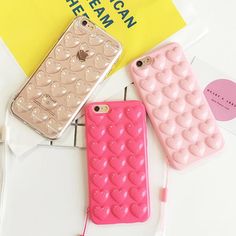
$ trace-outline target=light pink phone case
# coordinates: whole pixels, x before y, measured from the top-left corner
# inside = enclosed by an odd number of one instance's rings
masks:
[[[86,121],[87,160],[88,164],[89,196],[89,213],[91,220],[97,224],[130,223],[133,222],[144,222],[149,216],[149,198],[147,164],[146,133],[146,115],[144,105],[139,101],[113,102],[92,103],[87,105],[85,113]],[[94,112],[94,107],[103,104],[107,104],[110,109],[108,113],[100,114]]]
[[[93,92],[97,86],[105,77],[110,71],[112,67],[118,59],[122,50],[120,44],[113,38],[104,31],[92,23],[85,17],[77,17],[68,28],[59,40],[55,46],[49,53],[46,58],[39,67],[15,97],[11,105],[11,109],[13,114],[29,126],[47,138],[52,139],[58,139],[76,116],[89,97]]]
[[[158,138],[159,137],[171,166],[177,169],[182,169],[191,164],[221,149],[223,145],[223,139],[216,124],[214,117],[193,73],[190,65],[184,55],[182,48],[177,43],[171,43],[133,62],[130,67],[133,80],[144,103]],[[137,62],[148,57],[152,62],[141,68],[137,66]]]

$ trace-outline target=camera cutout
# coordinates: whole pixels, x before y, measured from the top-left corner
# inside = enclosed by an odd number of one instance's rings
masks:
[[[108,105],[104,104],[105,105],[98,105],[94,106],[94,109],[93,107],[94,112],[99,114],[108,113],[110,109]]]
[[[86,26],[88,22],[85,20],[83,20],[82,23],[83,26]]]
[[[89,30],[94,30],[95,29],[95,25],[90,21],[86,18],[83,18],[81,21],[81,25]]]
[[[140,59],[136,62],[136,66],[139,68],[141,68],[151,64],[152,62],[152,58],[148,56]]]

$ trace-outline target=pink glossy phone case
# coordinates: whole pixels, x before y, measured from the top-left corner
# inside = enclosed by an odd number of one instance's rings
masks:
[[[12,113],[26,124],[45,137],[51,139],[58,139],[67,127],[68,127],[97,86],[105,77],[110,71],[112,67],[120,56],[122,50],[120,45],[116,40],[90,21],[85,17],[77,17],[69,26],[65,32],[61,37],[55,46],[49,53],[46,58],[35,72],[15,97],[11,105]]]
[[[89,191],[89,213],[90,217],[94,223],[99,224],[127,223],[136,222],[144,222],[149,216],[149,198],[147,164],[146,129],[146,115],[144,105],[139,101],[123,101],[121,102],[112,102],[92,103],[87,105],[85,113],[86,119],[86,130],[87,152]],[[94,112],[94,107],[101,104],[107,104],[110,109],[108,113],[102,114],[98,114]]]
[[[147,111],[156,133],[160,140],[166,153],[168,159],[171,166],[177,169],[182,169],[191,164],[221,149],[223,145],[223,139],[216,124],[214,117],[193,73],[190,65],[184,55],[182,48],[177,43],[172,43],[158,49],[147,55],[133,62],[130,67],[133,80],[146,107]],[[141,69],[137,66],[137,62],[147,57],[150,58],[151,63],[145,66]]]

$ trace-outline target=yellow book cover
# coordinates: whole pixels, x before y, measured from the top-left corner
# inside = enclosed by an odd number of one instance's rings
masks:
[[[123,46],[124,51],[116,69],[121,68],[133,59],[142,54],[185,26],[185,22],[174,5],[171,0],[147,0],[143,1],[137,0],[52,0],[48,1],[42,0],[26,0],[22,1],[2,1],[0,9],[0,35],[12,52],[20,65],[28,76],[35,70],[75,16],[80,15],[85,15],[120,41]]]

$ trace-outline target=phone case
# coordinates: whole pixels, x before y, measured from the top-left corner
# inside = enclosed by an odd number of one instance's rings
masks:
[[[166,153],[169,162],[171,166],[177,169],[182,169],[199,160],[221,149],[223,145],[223,139],[216,124],[214,117],[206,100],[198,84],[190,65],[184,55],[182,48],[177,43],[172,43],[158,49],[143,57],[133,62],[130,67],[131,75],[138,91],[146,107],[149,116],[156,133],[159,138]],[[140,69],[140,61],[147,57],[150,58],[151,63],[145,66]]]
[[[47,138],[52,139],[56,139],[60,137],[63,132],[72,121],[85,103],[96,87],[105,77],[118,59],[122,50],[120,44],[103,30],[96,26],[85,17],[77,17],[67,29],[55,46],[49,53],[46,58],[13,100],[11,106],[11,110],[14,115],[35,130]]]
[[[144,105],[139,101],[92,103],[86,106],[85,116],[86,122],[87,157],[88,167],[89,195],[89,213],[90,217],[94,223],[99,224],[129,223],[134,222],[144,222],[149,216],[149,196],[147,167],[146,126],[146,115]],[[94,112],[94,107],[101,104],[105,104],[109,106],[109,113],[99,114]]]

